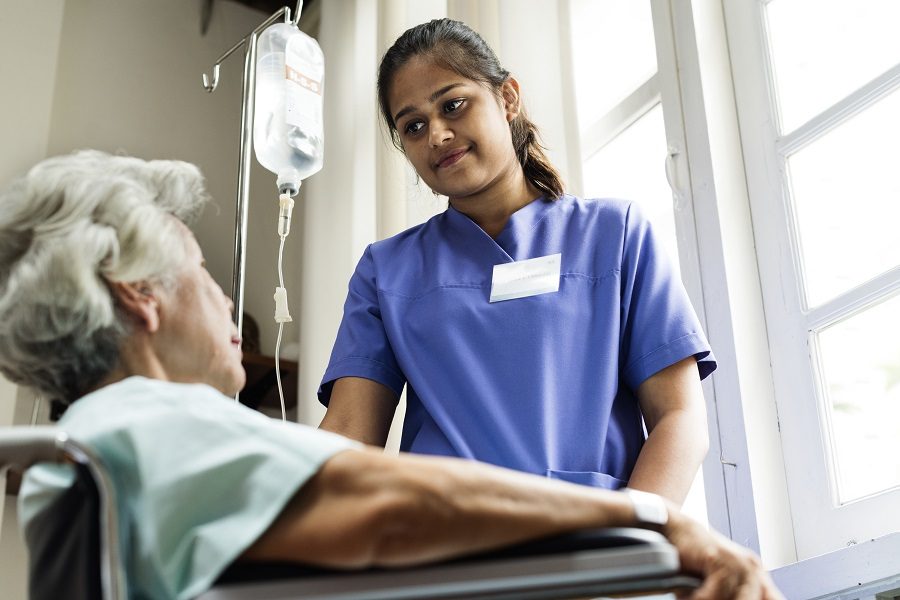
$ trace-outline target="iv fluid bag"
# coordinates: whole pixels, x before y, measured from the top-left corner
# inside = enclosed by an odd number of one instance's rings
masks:
[[[302,180],[322,169],[324,148],[323,131],[323,91],[324,57],[316,41],[289,23],[278,23],[266,29],[259,37],[257,48],[256,92],[254,122],[254,148],[258,163],[277,175],[277,183],[280,190],[291,189],[295,194]]]

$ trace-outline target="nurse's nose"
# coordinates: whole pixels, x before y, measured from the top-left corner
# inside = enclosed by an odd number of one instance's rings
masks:
[[[453,139],[454,135],[452,131],[447,125],[445,121],[441,119],[432,119],[429,125],[429,143],[432,148],[437,148],[441,146],[445,143]]]

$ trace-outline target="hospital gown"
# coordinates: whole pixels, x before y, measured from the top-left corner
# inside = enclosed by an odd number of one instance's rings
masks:
[[[295,424],[278,422],[244,407],[206,385],[173,383],[133,376],[81,398],[70,407],[58,424],[61,429],[97,452],[110,473],[117,496],[122,552],[128,578],[129,598],[190,598],[207,589],[217,576],[267,529],[296,491],[337,451],[359,446],[345,438]],[[20,493],[19,512],[24,527],[73,481],[72,469],[66,465],[41,464],[27,471]]]
[[[715,360],[677,272],[637,204],[616,200],[585,200],[567,195],[555,201],[537,199],[514,213],[495,240],[453,206],[425,223],[367,248],[351,280],[340,329],[318,396],[327,406],[335,379],[353,376],[378,381],[399,396],[406,384],[407,404],[400,449],[413,452],[464,457],[581,484],[616,489],[626,484],[645,439],[636,390],[649,376],[687,357],[696,358],[701,379],[715,369]],[[559,291],[490,303],[493,266],[560,254]]]

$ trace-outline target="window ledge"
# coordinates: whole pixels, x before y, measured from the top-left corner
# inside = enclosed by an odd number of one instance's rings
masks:
[[[900,554],[900,533],[890,534],[773,570],[771,575],[779,588],[789,599],[823,600],[873,599],[892,596],[876,596],[885,591],[900,588],[900,565],[897,558]]]

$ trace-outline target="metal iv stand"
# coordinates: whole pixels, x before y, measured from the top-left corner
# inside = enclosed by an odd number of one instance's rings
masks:
[[[204,88],[211,93],[218,87],[220,64],[241,46],[245,46],[242,91],[241,134],[236,209],[234,259],[233,265],[232,298],[234,305],[234,319],[240,336],[242,332],[244,297],[244,276],[246,257],[246,245],[249,195],[249,176],[253,135],[253,122],[255,102],[256,56],[258,35],[265,29],[284,15],[284,21],[297,26],[302,12],[303,0],[298,0],[292,20],[290,8],[286,6],[277,11],[218,58],[214,64],[211,84],[206,73],[202,77]]]

